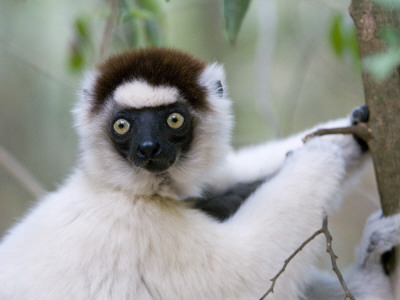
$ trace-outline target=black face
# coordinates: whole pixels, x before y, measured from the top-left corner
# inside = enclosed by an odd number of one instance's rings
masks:
[[[193,121],[189,112],[184,104],[177,103],[171,105],[154,108],[133,109],[117,111],[110,123],[110,134],[114,145],[117,151],[126,159],[132,162],[137,166],[154,173],[162,172],[168,169],[175,161],[179,153],[184,153],[188,151],[193,138]]]

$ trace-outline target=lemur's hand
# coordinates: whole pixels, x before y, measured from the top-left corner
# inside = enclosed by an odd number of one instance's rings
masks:
[[[387,217],[383,216],[380,210],[370,216],[367,221],[365,226],[362,240],[360,245],[357,250],[357,264],[362,268],[367,269],[382,268],[382,255],[393,249],[397,245],[400,243],[400,214]]]
[[[395,300],[391,283],[391,279],[385,269],[385,263],[384,259],[400,241],[400,214],[395,215],[388,217],[383,217],[381,209],[371,215],[368,219],[365,226],[361,242],[356,252],[356,265],[348,270],[347,277],[349,288],[357,300]]]
[[[361,122],[363,123],[368,121],[369,119],[369,109],[367,105],[363,105],[355,108],[352,112],[350,117],[352,125],[356,125]],[[360,138],[354,135],[355,140],[357,141],[360,146],[362,150],[362,152],[366,152],[368,150],[368,146],[366,142]]]
[[[351,114],[351,119],[352,125],[356,125],[361,122],[367,122],[369,119],[369,109],[367,105],[363,105],[355,108],[353,110]]]

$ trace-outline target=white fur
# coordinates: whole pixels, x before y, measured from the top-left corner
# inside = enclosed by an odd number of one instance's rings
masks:
[[[262,144],[241,149],[235,152],[230,152],[227,156],[226,163],[220,166],[217,172],[213,174],[218,178],[218,182],[222,190],[238,182],[243,182],[255,180],[263,176],[276,173],[281,167],[285,159],[288,152],[295,150],[303,146],[302,138],[320,128],[326,128],[345,127],[350,125],[350,118],[343,118],[318,125],[305,131],[294,135],[286,139],[276,140]],[[354,141],[354,138],[350,135],[330,135],[322,137],[322,139],[331,142],[340,146],[342,153],[347,164],[348,171],[353,171],[351,167],[359,168],[361,161],[366,160],[361,155],[361,151]],[[209,181],[214,182],[217,179],[213,178]]]
[[[283,260],[319,224],[324,203],[329,201],[339,187],[339,180],[343,173],[343,164],[337,149],[332,154],[331,145],[317,142],[297,154],[277,178],[260,189],[237,215],[225,223],[219,223],[194,210],[189,210],[174,200],[160,197],[138,196],[126,191],[112,190],[94,181],[78,170],[62,189],[43,200],[30,215],[5,238],[0,249],[1,264],[0,269],[0,298],[11,299],[127,299],[228,299],[241,299],[258,297],[265,289],[265,279],[271,277]],[[279,299],[297,294],[297,284],[304,284],[305,277],[296,276],[314,260],[317,249],[308,249],[301,255],[302,263],[295,264],[285,275],[275,293]],[[303,187],[301,197],[288,188],[281,192],[284,177],[287,186],[297,190],[302,184],[311,185],[319,176],[319,168],[304,174],[304,183],[297,182],[297,178],[308,163],[328,170],[334,176],[327,176],[325,184],[316,189]],[[282,219],[280,215],[287,209],[287,205],[297,206],[298,218],[307,214],[311,214],[306,223],[283,236],[283,228],[288,227],[294,221],[291,217]],[[282,226],[281,230],[270,230],[278,220]],[[288,203],[279,200],[280,196],[289,199]],[[314,155],[320,157],[317,163],[313,162]],[[280,240],[279,245],[270,241]]]
[[[167,105],[175,103],[179,98],[179,94],[178,90],[174,87],[166,86],[153,86],[142,80],[134,80],[129,82],[126,82],[121,85],[115,90],[113,98],[117,103],[123,107],[129,107],[138,109],[148,107],[156,107],[162,105]]]
[[[209,95],[216,96],[218,96],[217,90],[215,88],[215,83],[219,81],[221,84],[223,88],[223,96],[226,97],[227,95],[227,89],[224,69],[222,65],[215,62],[207,66],[203,72],[202,73],[199,79],[200,84],[206,87],[207,87]]]
[[[232,123],[223,70],[220,65],[212,64],[205,69],[198,82],[207,89],[210,110],[206,113],[196,112],[197,116],[193,145],[186,159],[179,159],[162,177],[129,165],[117,154],[104,134],[105,124],[117,103],[110,100],[95,117],[91,115],[91,91],[96,74],[86,81],[83,94],[75,110],[76,125],[81,138],[81,156],[78,168],[62,187],[42,200],[26,217],[7,234],[0,245],[0,299],[257,299],[269,288],[269,281],[281,267],[284,260],[312,233],[320,227],[323,211],[338,201],[346,172],[360,154],[357,145],[351,137],[315,138],[303,146],[298,136],[237,152],[231,152],[229,142]],[[199,211],[186,207],[183,198],[200,194],[205,183],[220,189],[238,181],[254,179],[277,172],[271,180],[265,183],[248,199],[234,216],[224,222],[218,222]],[[298,255],[278,281],[272,299],[298,299],[306,287],[313,287],[312,274],[308,270],[322,250],[317,241]],[[122,104],[136,105],[128,101],[137,95],[125,90]],[[222,98],[215,90],[215,81],[221,81],[225,91]],[[170,103],[169,93],[160,93],[157,103]],[[372,296],[375,291],[363,286]],[[285,159],[287,151],[295,151]],[[379,289],[380,295],[390,291]],[[381,276],[375,271],[370,276]],[[364,284],[362,280],[357,282],[357,286]]]

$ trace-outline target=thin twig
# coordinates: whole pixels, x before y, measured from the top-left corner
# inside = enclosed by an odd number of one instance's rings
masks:
[[[284,271],[290,262],[303,248],[320,234],[324,234],[326,239],[326,249],[330,256],[331,260],[332,268],[336,275],[340,283],[345,294],[345,299],[355,300],[354,296],[350,292],[339,269],[338,268],[336,263],[337,257],[334,252],[332,248],[332,236],[328,229],[328,218],[325,213],[323,221],[322,227],[313,234],[298,247],[284,262],[284,264],[277,274],[271,279],[271,285],[267,292],[259,299],[261,300],[265,299],[268,295],[274,292],[274,288],[277,280]]]
[[[118,12],[118,4],[119,0],[111,0],[110,7],[110,14],[108,18],[107,19],[103,33],[102,38],[100,45],[99,56],[97,61],[100,62],[104,59],[107,54],[107,50],[108,50],[111,39],[112,31],[116,18],[117,20]],[[113,15],[116,14],[116,16]]]
[[[285,271],[287,266],[292,259],[310,242],[317,236],[322,233],[323,233],[322,229],[321,229],[317,231],[300,245],[284,262],[283,266],[277,274],[270,280],[271,282],[271,286],[269,289],[260,299],[261,300],[265,299],[268,295],[269,294],[274,292],[274,287],[278,278],[279,278],[281,274]]]
[[[341,285],[344,292],[345,292],[345,296],[344,300],[349,299],[353,300],[355,299],[351,292],[350,292],[340,271],[337,265],[336,260],[337,262],[337,257],[332,248],[332,236],[328,229],[328,218],[325,214],[325,216],[323,220],[323,225],[321,229],[323,234],[325,235],[327,247],[326,246],[326,251],[329,253],[331,260],[332,269],[336,275]]]
[[[314,137],[319,136],[331,134],[352,134],[357,136],[367,142],[372,139],[372,135],[371,131],[366,124],[367,123],[357,123],[359,124],[347,127],[332,128],[320,129],[310,134],[309,134],[302,138],[302,140],[304,143]]]
[[[15,157],[0,146],[0,165],[11,175],[28,191],[37,199],[44,195],[46,192],[42,186],[34,177]]]

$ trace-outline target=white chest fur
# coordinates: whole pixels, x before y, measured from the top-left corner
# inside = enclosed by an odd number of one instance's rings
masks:
[[[142,299],[153,298],[168,299],[168,295],[180,295],[184,298],[199,294],[205,297],[215,295],[216,289],[212,292],[207,287],[218,268],[213,261],[213,252],[219,247],[215,237],[219,236],[216,222],[202,222],[205,216],[195,211],[189,211],[180,204],[168,199],[157,197],[131,197],[127,194],[115,192],[109,193],[100,190],[88,189],[87,185],[76,184],[80,179],[72,179],[62,190],[48,196],[19,226],[15,227],[0,248],[0,257],[7,257],[0,267],[0,282],[7,280],[6,289],[0,292],[0,296],[9,299],[128,299]],[[209,282],[198,282],[198,272],[204,278],[209,278]],[[31,248],[26,252],[26,244]]]

